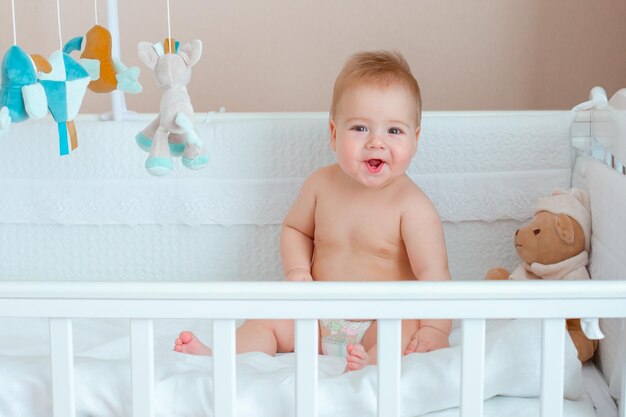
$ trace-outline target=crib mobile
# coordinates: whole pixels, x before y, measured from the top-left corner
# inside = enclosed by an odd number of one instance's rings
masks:
[[[60,155],[67,155],[78,147],[78,137],[73,119],[77,116],[87,88],[96,93],[140,93],[143,89],[138,80],[139,68],[125,66],[120,59],[113,57],[114,42],[110,32],[98,23],[97,0],[94,0],[95,24],[84,36],[74,37],[63,46],[61,31],[60,0],[56,0],[60,50],[53,52],[48,60],[38,56],[29,57],[17,44],[14,0],[12,1],[14,44],[6,53],[2,63],[2,86],[0,90],[0,136],[7,131],[11,122],[21,122],[31,117],[37,119],[42,118],[49,112],[57,123]],[[191,67],[198,62],[202,51],[202,42],[197,40],[182,46],[171,38],[170,7],[167,0],[168,36],[166,42],[153,45],[145,42],[139,44],[139,57],[154,72],[157,83],[164,91],[158,117],[135,137],[139,147],[151,153],[144,165],[150,174],[158,176],[166,175],[173,171],[172,155],[182,157],[182,164],[191,169],[200,169],[208,164],[209,158],[193,124],[193,109],[186,86],[191,78]],[[116,21],[115,30],[117,34],[117,10],[114,2],[108,2],[110,21]],[[119,103],[113,95],[113,120],[119,119]],[[76,51],[82,52],[79,61],[74,60],[69,54]],[[120,42],[117,35],[115,41]]]

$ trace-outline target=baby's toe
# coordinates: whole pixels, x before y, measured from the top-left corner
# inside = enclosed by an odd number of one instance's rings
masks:
[[[190,343],[193,339],[193,335],[191,332],[187,331],[182,331],[184,332],[181,332],[178,339],[176,340],[179,340],[184,344]]]

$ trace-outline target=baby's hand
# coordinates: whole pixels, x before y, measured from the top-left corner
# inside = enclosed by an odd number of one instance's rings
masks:
[[[310,271],[302,268],[292,269],[288,274],[287,273],[286,280],[291,281],[313,281],[312,275],[311,275]]]
[[[415,352],[427,352],[443,348],[449,347],[448,335],[441,330],[433,327],[424,326],[419,328],[410,341],[404,353],[404,355]]]

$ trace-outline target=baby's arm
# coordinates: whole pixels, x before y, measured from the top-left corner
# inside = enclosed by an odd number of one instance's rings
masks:
[[[431,202],[423,193],[419,192],[411,198],[411,202],[408,209],[402,214],[401,232],[407,251],[413,272],[417,280],[440,281],[450,280],[450,276],[443,227],[439,216]],[[451,330],[451,320],[431,319],[422,319],[418,330],[410,341],[405,353],[418,352],[425,352],[442,348],[449,346],[448,337]]]
[[[298,196],[288,213],[281,227],[280,246],[281,258],[286,279],[292,281],[312,281],[311,266],[314,246],[313,244],[315,220],[315,211],[316,199],[315,192],[317,180],[315,173],[305,180]]]

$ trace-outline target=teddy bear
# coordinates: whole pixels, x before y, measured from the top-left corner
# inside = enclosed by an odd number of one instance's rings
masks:
[[[526,225],[515,232],[514,237],[515,249],[522,262],[511,274],[505,268],[492,268],[487,271],[486,279],[504,280],[549,279],[591,279],[587,270],[591,231],[591,219],[588,194],[583,190],[575,187],[569,190],[556,188],[550,197],[538,199],[532,220]],[[598,340],[604,337],[599,327],[597,319],[566,319],[567,329],[577,350],[579,359],[582,363],[592,357],[598,345]]]

